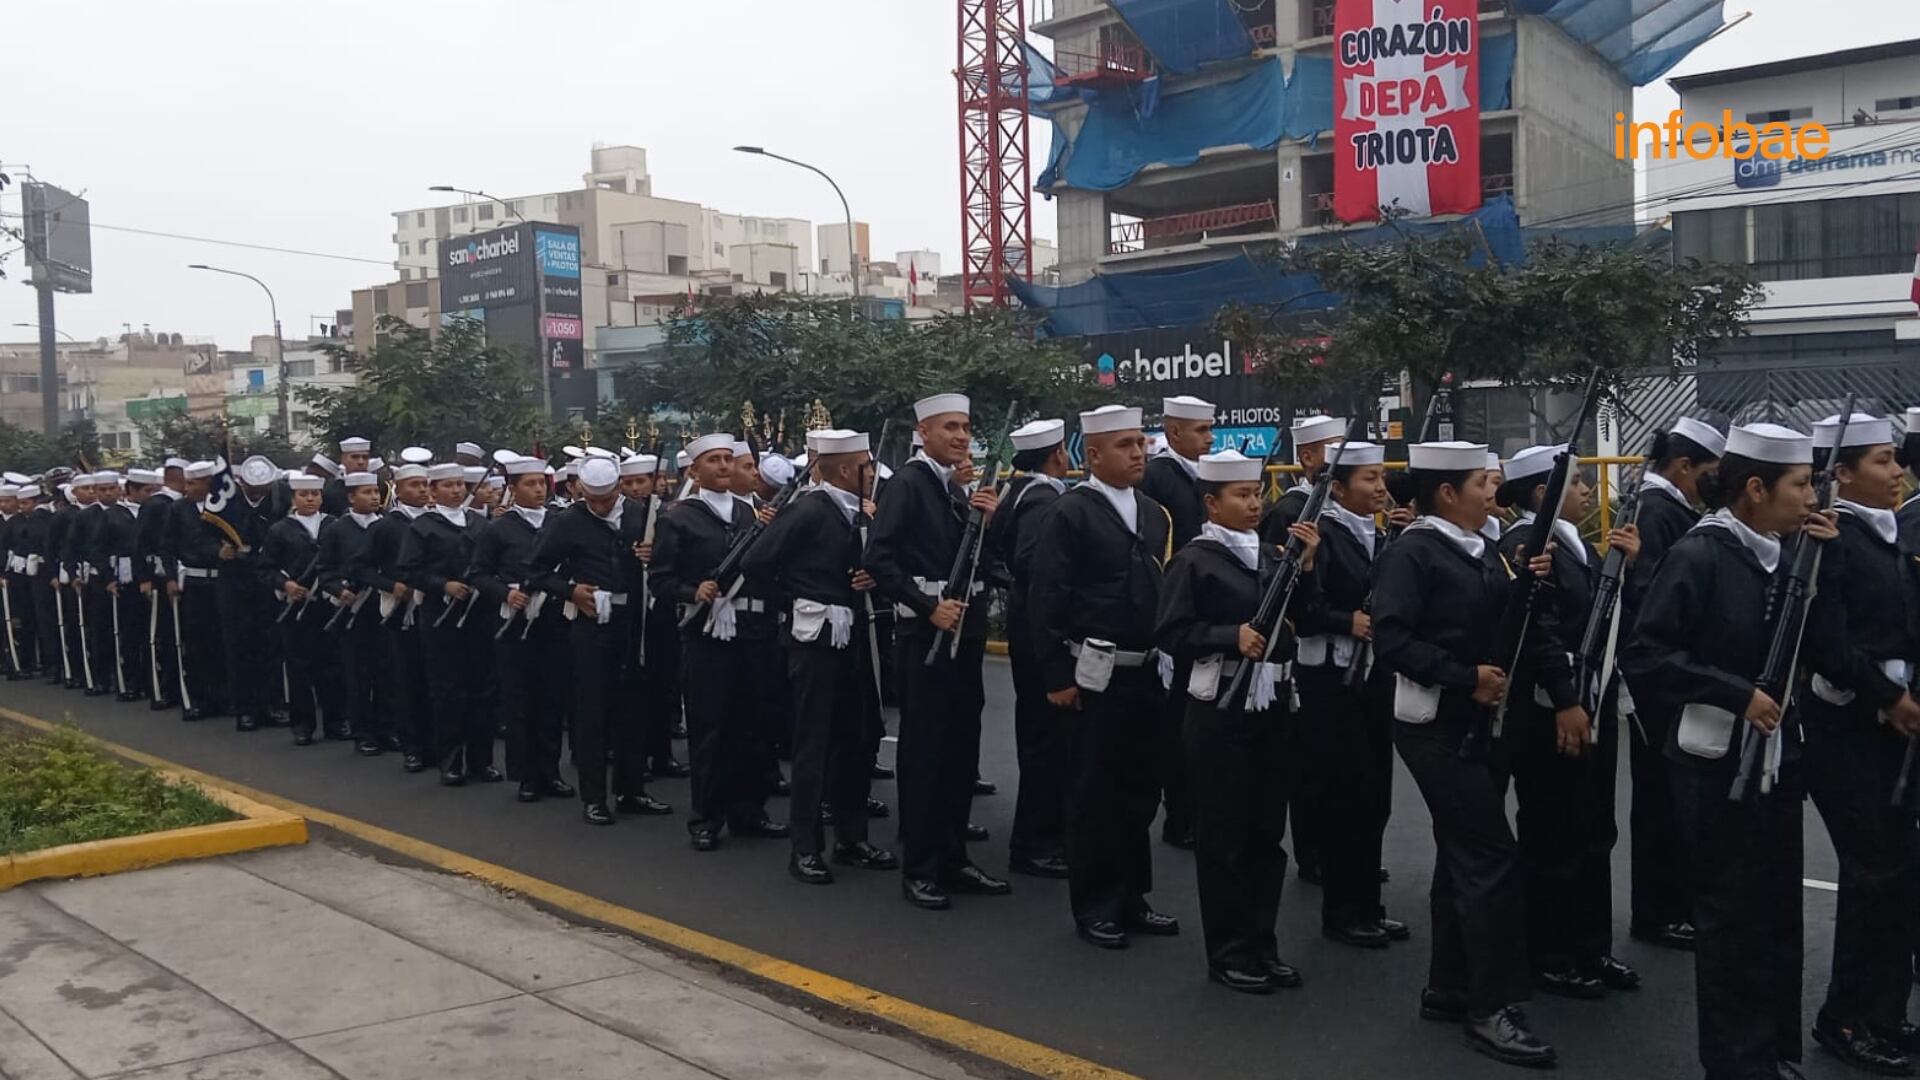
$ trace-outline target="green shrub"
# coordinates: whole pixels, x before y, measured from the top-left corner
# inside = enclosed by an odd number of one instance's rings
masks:
[[[52,733],[25,738],[0,737],[0,854],[10,854],[75,843],[234,820],[238,816],[191,785],[167,779],[151,770],[127,766],[106,755],[86,734],[63,728]]]

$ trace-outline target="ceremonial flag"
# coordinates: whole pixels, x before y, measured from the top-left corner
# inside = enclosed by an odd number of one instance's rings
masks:
[[[917,306],[918,302],[917,287],[917,268],[910,260],[908,281],[909,289],[909,306]],[[1917,271],[1920,271],[1920,265],[1917,265]],[[1920,289],[1920,283],[1915,286]]]
[[[1334,54],[1334,198],[1336,215],[1342,222],[1371,222],[1396,209],[1417,218],[1476,210],[1481,204],[1478,62],[1480,31],[1477,0],[1336,0]]]

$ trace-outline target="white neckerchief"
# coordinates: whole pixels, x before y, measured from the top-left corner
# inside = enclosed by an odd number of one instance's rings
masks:
[[[1255,530],[1230,530],[1210,521],[1202,525],[1199,538],[1211,540],[1228,549],[1248,569],[1257,573],[1260,547],[1260,538]]]
[[[1323,517],[1332,517],[1349,531],[1360,543],[1370,559],[1374,556],[1377,531],[1373,517],[1352,512],[1336,502],[1328,500],[1322,513]]]
[[[725,524],[732,525],[735,499],[731,493],[710,491],[703,488],[697,492],[695,497],[706,506]]]
[[[532,508],[516,505],[511,509],[520,516],[531,526],[536,529],[541,528],[547,512],[545,508]]]
[[[1182,468],[1189,476],[1197,479],[1196,463],[1173,451],[1170,447],[1163,446],[1154,456],[1169,458]]]
[[[1891,544],[1896,541],[1898,530],[1896,515],[1892,510],[1869,507],[1836,497],[1835,502],[1836,509],[1857,516],[1870,527],[1875,534],[1885,543]]]
[[[1470,532],[1443,518],[1433,515],[1421,515],[1408,528],[1408,532],[1417,529],[1430,529],[1439,533],[1474,558],[1480,558],[1484,554],[1487,542],[1486,538],[1478,533]]]
[[[1658,473],[1648,469],[1644,474],[1642,480],[1643,486],[1665,493],[1682,505],[1691,509],[1691,502],[1679,488],[1669,480]]]
[[[163,485],[155,493],[155,497],[161,497],[170,500],[176,500],[182,497],[182,493],[172,489]]]
[[[365,514],[355,511],[349,510],[347,516],[362,528],[370,528],[379,518],[379,514]]]
[[[918,461],[927,466],[940,481],[944,485],[951,482],[955,470],[954,466],[945,466],[935,461],[926,455],[923,449],[915,452],[909,461]]]
[[[427,511],[428,507],[415,507],[402,503],[396,503],[393,509],[398,511],[404,518],[410,521],[415,519]]]
[[[44,502],[35,506],[33,510],[51,513],[55,510],[51,503]]]
[[[1113,507],[1129,531],[1138,534],[1138,500],[1132,488],[1117,488],[1107,484],[1090,474],[1085,482],[1090,488],[1103,496]]]
[[[859,493],[841,489],[832,485],[822,485],[818,490],[826,492],[850,523],[854,521],[860,509],[861,499]]]
[[[267,501],[268,496],[264,495],[259,499],[255,499],[246,493],[243,487],[241,492],[242,498],[250,509],[258,509],[261,505]]]
[[[449,508],[435,504],[433,510],[441,516],[458,527],[464,528],[467,524],[465,507]]]
[[[1560,546],[1568,550],[1582,565],[1586,564],[1586,548],[1577,528],[1573,523],[1563,518],[1557,518],[1553,524],[1553,533]],[[1531,510],[1522,515],[1515,524],[1515,528],[1521,528],[1535,521],[1537,515]]]
[[[317,540],[320,530],[328,515],[318,512],[304,515],[296,513],[290,514],[289,517],[304,528],[308,533],[311,539]]]
[[[588,508],[590,514],[616,532],[619,530],[627,500],[622,496],[615,500],[611,513],[604,516],[593,511],[589,504]]]
[[[141,508],[141,504],[125,500],[122,500],[118,505],[125,508],[137,521]]]
[[[1018,506],[1028,493],[1038,486],[1043,485],[1050,487],[1058,494],[1064,492],[1066,484],[1062,480],[1043,473],[1030,474],[1032,482],[1022,486],[1009,508],[1009,512]]]
[[[1777,569],[1781,552],[1781,543],[1777,536],[1758,533],[1735,516],[1730,509],[1722,508],[1703,518],[1694,528],[1716,527],[1730,530],[1756,558],[1767,573],[1772,574]]]
[[[1503,536],[1505,530],[1502,521],[1490,513],[1478,531],[1480,535],[1497,544]]]

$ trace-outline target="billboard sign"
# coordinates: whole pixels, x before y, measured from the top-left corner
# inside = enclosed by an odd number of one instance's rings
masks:
[[[527,345],[545,371],[575,372],[584,368],[584,321],[582,295],[583,252],[577,227],[519,222],[513,225],[444,242],[441,248],[441,308],[444,313],[459,313],[484,321],[490,342]]]
[[[459,239],[445,240],[440,247],[441,305],[442,311],[456,311],[473,308],[495,309],[534,302],[534,268],[523,225],[515,225]]]
[[[23,243],[33,285],[48,285],[53,291],[68,293],[92,293],[92,268],[90,242],[89,205],[85,199],[48,184],[30,181],[22,185],[24,228]]]
[[[1398,210],[1417,218],[1474,211],[1482,204],[1478,71],[1480,35],[1477,0],[1336,0],[1334,45],[1335,213],[1343,223],[1374,222],[1386,211]]]
[[[535,228],[534,233],[535,248],[540,272],[546,278],[569,278],[577,280],[581,275],[580,238],[576,230],[563,232],[548,228]]]

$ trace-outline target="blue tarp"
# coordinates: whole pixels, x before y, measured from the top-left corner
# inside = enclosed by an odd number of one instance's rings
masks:
[[[1576,40],[1603,58],[1634,86],[1649,85],[1667,72],[1724,25],[1723,0],[1519,0],[1518,7],[1525,12],[1543,15]]]
[[[1052,336],[1078,336],[1209,322],[1223,305],[1232,301],[1279,305],[1288,310],[1310,311],[1331,308],[1339,298],[1325,291],[1314,276],[1284,274],[1274,264],[1242,255],[1203,265],[1128,273],[1103,274],[1076,285],[1047,288],[1015,280],[1011,286],[1025,305],[1046,312],[1045,330]],[[1524,245],[1512,200],[1503,197],[1491,201],[1467,220],[1477,222],[1495,256],[1505,264],[1524,262]],[[1377,243],[1396,242],[1400,233],[1391,228],[1346,231],[1316,242]],[[1401,224],[1400,231],[1417,234],[1455,227],[1455,223]]]
[[[1256,47],[1244,24],[1228,0],[1108,0],[1111,6],[1165,72],[1181,75],[1194,73],[1206,62],[1248,57]]]

